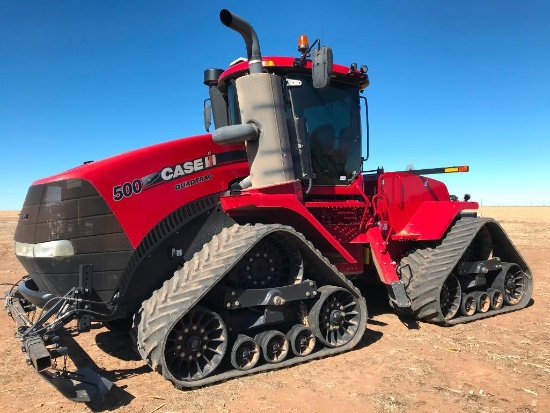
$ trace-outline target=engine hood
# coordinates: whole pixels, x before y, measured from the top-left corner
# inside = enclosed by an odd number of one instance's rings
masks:
[[[231,180],[249,175],[244,145],[218,145],[212,142],[211,134],[197,136],[179,139],[135,150],[98,161],[91,162],[52,176],[35,181],[34,186],[69,180],[84,180],[90,183],[105,201],[124,230],[132,245],[136,247],[146,234],[163,218],[176,209],[192,201],[211,194],[227,190]]]

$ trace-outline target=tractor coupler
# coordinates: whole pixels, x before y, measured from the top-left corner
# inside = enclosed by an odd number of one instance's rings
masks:
[[[112,386],[112,382],[103,377],[88,367],[85,367],[73,372],[55,369],[45,370],[39,373],[42,378],[47,381],[59,391],[64,396],[69,399],[78,402],[88,402],[100,398],[108,392]]]
[[[59,345],[60,337],[54,332],[64,327],[69,322],[78,317],[78,312],[74,307],[74,298],[69,296],[59,297],[50,305],[46,307],[44,313],[36,322],[32,322],[28,315],[28,309],[35,309],[34,305],[25,299],[19,292],[6,292],[5,301],[5,308],[16,323],[17,327],[16,337],[21,339],[21,348],[26,358],[27,364],[32,365],[41,377],[52,385],[68,399],[79,402],[88,402],[101,397],[107,393],[112,386],[111,382],[88,367],[81,368],[75,372],[66,371],[64,362],[62,368],[58,368],[56,360],[61,357],[65,363],[68,353],[68,349]],[[55,314],[55,319],[51,324],[46,321]]]

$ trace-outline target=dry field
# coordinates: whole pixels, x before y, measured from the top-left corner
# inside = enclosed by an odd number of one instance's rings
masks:
[[[550,321],[548,314],[550,299],[550,275],[546,269],[550,267],[550,207],[483,207],[481,213],[499,220],[531,267],[535,277],[534,303],[524,310],[468,324],[447,328],[401,320],[393,314],[375,292],[367,292],[367,302],[372,316],[362,342],[355,350],[345,354],[270,373],[259,374],[192,391],[178,391],[134,356],[128,340],[99,327],[86,334],[75,337],[76,343],[89,354],[79,356],[114,382],[114,389],[102,400],[87,404],[79,404],[66,400],[26,365],[17,340],[13,338],[14,324],[5,311],[0,311],[0,410],[19,412],[30,411],[57,412],[90,411],[157,412],[252,412],[290,411],[303,412],[550,412]],[[0,210],[0,283],[16,282],[24,272],[12,253],[12,239],[18,212]]]

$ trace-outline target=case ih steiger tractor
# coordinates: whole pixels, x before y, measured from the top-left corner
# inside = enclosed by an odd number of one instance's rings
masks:
[[[352,280],[377,280],[386,286],[389,302],[397,312],[428,322],[448,326],[524,308],[530,300],[533,286],[531,270],[495,220],[476,216],[477,203],[452,197],[443,183],[424,176],[431,173],[466,172],[467,166],[403,171],[363,170],[362,128],[368,141],[367,105],[361,105],[361,93],[369,84],[366,67],[333,65],[331,49],[300,38],[298,57],[262,57],[256,32],[246,21],[224,9],[219,13],[222,23],[243,35],[248,59],[235,61],[227,70],[207,69],[204,78],[211,97],[204,114],[207,132],[213,112],[215,132],[159,144],[81,166],[31,184],[15,232],[15,253],[28,274],[6,296],[6,308],[17,324],[17,334],[28,362],[47,380],[72,400],[85,401],[102,396],[112,385],[88,367],[72,373],[56,362],[70,351],[63,344],[63,327],[75,319],[78,332],[88,331],[91,322],[102,322],[112,330],[129,331],[143,360],[179,388],[190,388],[249,374],[289,366],[347,351],[361,341],[368,318],[365,300]]]

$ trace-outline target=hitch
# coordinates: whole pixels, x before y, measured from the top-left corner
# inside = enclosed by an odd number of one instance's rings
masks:
[[[89,301],[91,297],[92,285],[92,270],[93,268],[91,264],[81,264],[79,268],[79,288],[75,291],[75,295],[78,295],[81,300]],[[81,314],[77,322],[77,328],[78,332],[89,332],[91,325],[91,316],[88,312],[83,314]],[[77,302],[77,309],[88,310],[90,306],[82,301]]]
[[[30,320],[29,315],[34,307],[17,291],[10,291],[5,294],[5,307],[9,314],[14,320],[17,326],[16,336],[21,339],[21,348],[26,358],[28,364],[33,366],[41,377],[52,385],[68,399],[79,402],[88,402],[101,397],[112,387],[112,383],[88,367],[81,368],[74,372],[68,371],[65,366],[69,352],[68,348],[60,345],[60,338],[55,332],[61,329],[72,320],[78,317],[77,328],[79,332],[90,330],[91,319],[90,313],[91,279],[92,270],[91,265],[80,265],[80,285],[78,289],[72,289],[64,296],[51,298],[42,309],[41,313],[36,321]],[[60,370],[57,366],[56,359],[63,357],[63,366]],[[54,316],[53,322],[48,321]]]

